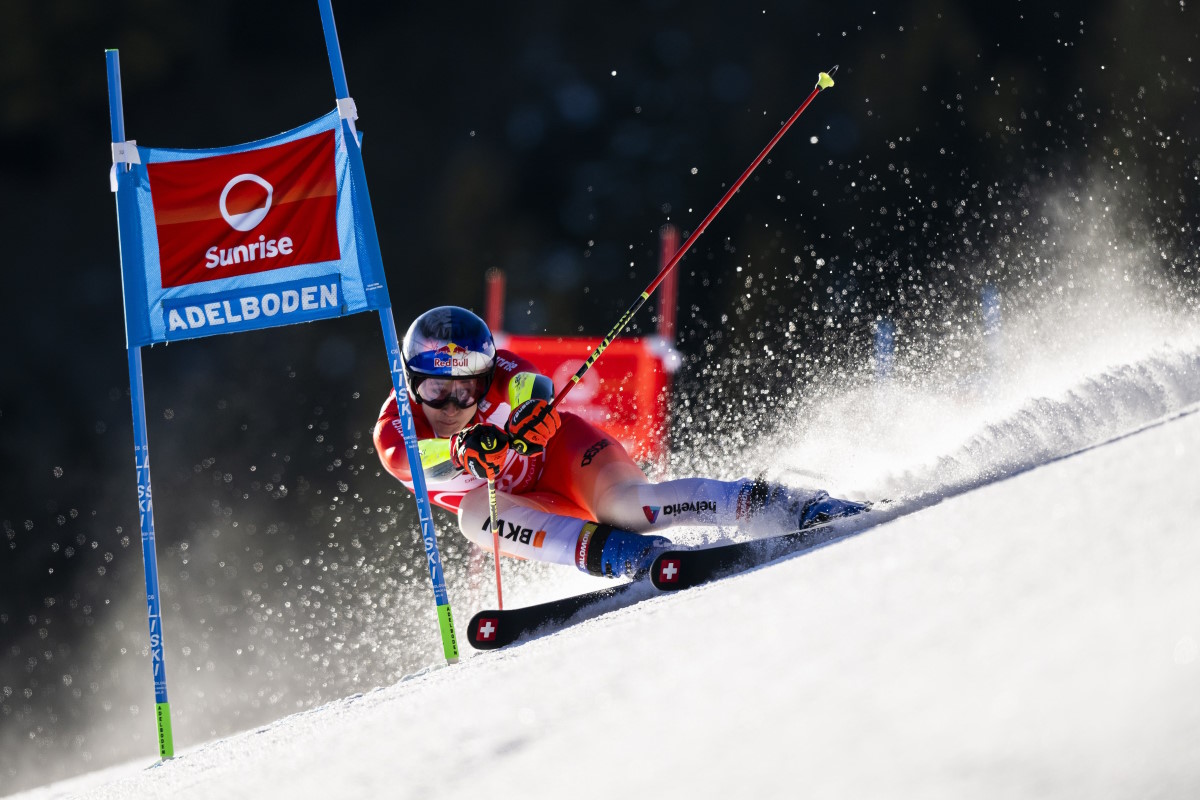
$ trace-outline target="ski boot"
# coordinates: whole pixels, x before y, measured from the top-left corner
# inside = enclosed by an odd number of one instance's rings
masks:
[[[576,549],[576,566],[582,571],[597,576],[618,578],[628,576],[636,579],[648,572],[657,554],[671,545],[670,540],[662,536],[644,535],[614,528],[609,525],[588,522],[584,526],[579,537]]]
[[[830,497],[827,492],[819,491],[803,505],[798,516],[798,527],[802,529],[834,519],[851,516],[867,511],[870,507],[870,503],[862,503]]]
[[[869,509],[871,504],[833,498],[826,491],[792,488],[758,478],[746,485],[738,502],[738,516],[746,520],[751,534],[756,536],[771,535],[802,529],[834,519],[854,515]]]

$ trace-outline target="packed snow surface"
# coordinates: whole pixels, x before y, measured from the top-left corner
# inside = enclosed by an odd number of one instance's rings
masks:
[[[845,441],[795,441],[791,454],[797,463],[823,463],[833,480],[897,499],[871,526],[826,547],[678,595],[659,595],[493,654],[464,653],[463,661],[208,744],[187,746],[169,763],[126,765],[29,792],[20,797],[156,798],[503,797],[609,797],[628,794],[676,797],[1185,797],[1200,794],[1200,413],[1200,350],[1193,343],[1150,352],[1082,375],[1049,375],[1044,392],[1007,402],[998,389],[986,411],[950,411],[906,397],[847,397],[842,413],[856,414],[856,404],[885,404],[891,414],[857,414],[889,428],[861,432],[876,445],[875,457]],[[565,577],[559,593],[592,588],[591,578]],[[460,634],[471,610],[458,608]]]

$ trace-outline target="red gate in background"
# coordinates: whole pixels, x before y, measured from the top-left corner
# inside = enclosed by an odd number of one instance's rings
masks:
[[[678,272],[672,271],[660,285],[658,335],[616,339],[560,404],[562,410],[574,412],[618,438],[637,462],[662,465],[669,448],[671,375],[681,366],[681,357],[673,345],[677,302]],[[596,337],[513,334],[503,332],[504,275],[499,269],[488,271],[486,319],[498,346],[509,349],[532,362],[540,373],[551,378],[557,391],[567,383],[599,343]],[[679,246],[678,232],[668,225],[662,231],[660,267],[673,257]]]

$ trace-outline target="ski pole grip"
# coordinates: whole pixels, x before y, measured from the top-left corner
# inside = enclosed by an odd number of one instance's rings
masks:
[[[494,434],[490,431],[481,435],[479,441],[479,446],[482,451],[486,453],[496,452],[503,444],[503,440],[509,438],[503,432]]]

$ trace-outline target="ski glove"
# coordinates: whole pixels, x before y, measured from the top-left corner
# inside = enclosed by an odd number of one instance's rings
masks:
[[[454,435],[451,439],[451,462],[454,467],[467,471],[475,477],[487,480],[494,480],[502,470],[509,448],[509,437],[500,427],[489,423],[477,423]]]
[[[530,456],[540,454],[561,425],[561,418],[558,411],[550,406],[545,399],[530,399],[521,404],[513,411],[508,420],[507,429],[514,450],[520,454]]]

